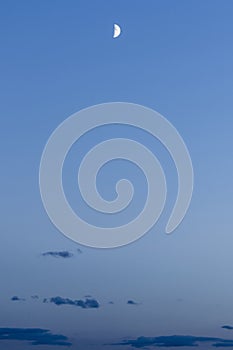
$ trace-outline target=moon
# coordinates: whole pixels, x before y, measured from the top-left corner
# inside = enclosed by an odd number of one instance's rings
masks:
[[[118,24],[114,24],[114,28],[113,37],[114,38],[120,37],[119,36],[121,33],[121,29],[119,25]]]

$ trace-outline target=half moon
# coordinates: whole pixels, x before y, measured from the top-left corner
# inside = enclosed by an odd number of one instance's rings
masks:
[[[121,33],[121,29],[119,25],[115,24],[114,23],[114,27],[113,38],[117,38]]]

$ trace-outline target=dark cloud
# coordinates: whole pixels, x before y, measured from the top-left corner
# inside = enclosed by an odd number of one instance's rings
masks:
[[[41,254],[43,255],[41,256],[49,256],[57,258],[69,258],[73,257],[73,254],[68,251],[49,251]]]
[[[0,340],[11,340],[26,341],[30,342],[31,345],[47,345],[66,346],[70,346],[73,344],[69,342],[67,337],[63,335],[52,334],[49,330],[37,328],[0,328]]]
[[[130,346],[135,348],[158,347],[194,347],[199,345],[199,343],[210,343],[214,347],[233,347],[233,340],[229,340],[225,339],[210,337],[202,337],[186,335],[173,335],[171,336],[145,337],[139,337],[136,339],[130,340],[126,340],[120,343],[110,344],[113,345]]]
[[[127,304],[132,305],[138,305],[140,304],[132,300],[128,300],[127,303]]]
[[[26,300],[17,296],[13,296],[11,299],[11,301],[24,301]]]
[[[229,330],[233,330],[233,326],[225,325],[221,327],[221,328]]]
[[[58,296],[47,299],[44,299],[44,303],[48,302],[53,303],[58,306],[63,305],[68,305],[75,306],[83,308],[99,308],[100,305],[99,304],[97,300],[92,298],[87,298],[84,300],[74,300],[67,298],[63,298]]]

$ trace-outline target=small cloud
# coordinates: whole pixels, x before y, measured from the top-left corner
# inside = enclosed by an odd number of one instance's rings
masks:
[[[69,258],[73,257],[73,254],[71,252],[67,251],[49,251],[41,254],[43,255],[41,256],[47,257],[45,256],[50,256],[56,258]]]
[[[138,305],[140,304],[132,300],[128,300],[127,303],[129,305]]]
[[[77,253],[82,254],[83,253],[81,249],[78,248],[77,251]]]
[[[36,300],[40,299],[39,298],[39,296],[37,295],[33,295],[32,294],[31,299]]]
[[[74,300],[67,298],[63,298],[58,296],[48,299],[44,299],[43,303],[53,303],[58,306],[63,305],[68,305],[75,306],[83,308],[99,308],[100,305],[99,304],[97,300],[92,298],[87,298],[84,300]]]
[[[73,344],[69,342],[67,337],[63,335],[57,334],[52,334],[49,330],[37,328],[0,328],[0,340],[11,340],[16,341],[14,340],[23,341],[27,341],[32,345],[43,345],[66,346],[70,346]]]
[[[221,328],[229,330],[233,330],[233,326],[225,325],[221,327]]]
[[[84,303],[84,308],[99,308],[99,304],[97,300],[93,299],[86,299]]]
[[[25,301],[25,299],[23,298],[21,298],[17,296],[13,296],[11,299],[11,301]]]
[[[114,304],[114,302],[113,301],[109,301],[109,304]]]

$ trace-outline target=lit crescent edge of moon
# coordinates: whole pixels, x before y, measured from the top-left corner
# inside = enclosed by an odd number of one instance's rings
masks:
[[[121,33],[121,29],[119,25],[115,24],[114,25],[114,29],[113,38],[115,38],[119,37],[119,36]]]

